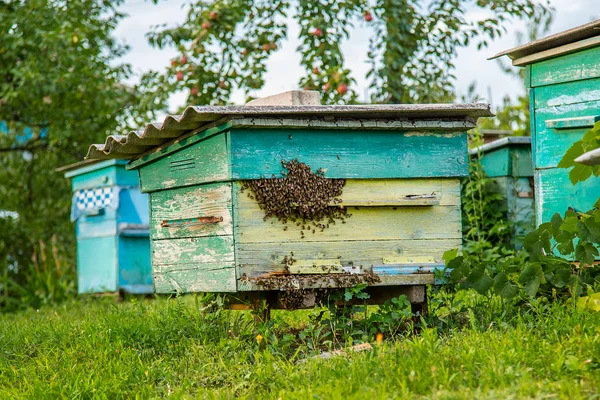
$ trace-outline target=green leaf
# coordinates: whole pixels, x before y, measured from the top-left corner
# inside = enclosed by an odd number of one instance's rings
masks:
[[[556,167],[561,168],[569,168],[575,166],[576,164],[574,160],[578,157],[582,155],[584,151],[581,141],[577,141],[568,149]]]
[[[530,264],[525,267],[519,277],[519,283],[524,285],[524,289],[527,294],[531,297],[535,297],[539,288],[540,284],[544,283],[545,279],[543,271],[541,265],[536,263],[537,264]]]
[[[508,277],[505,272],[500,272],[494,279],[494,289],[499,296],[505,299],[509,299],[513,298],[517,295],[518,291],[518,287],[516,285],[509,281]]]
[[[451,249],[444,252],[442,258],[445,261],[446,265],[453,259],[457,257],[458,253],[458,249],[456,247],[455,249]]]
[[[595,259],[595,256],[598,256],[598,250],[593,244],[589,243],[580,243],[575,247],[575,254],[576,260],[580,261],[584,264],[588,265],[592,265]]]
[[[562,288],[566,286],[570,279],[571,275],[571,269],[569,268],[559,268],[554,274],[551,282],[554,286],[558,288]]]
[[[472,271],[466,279],[467,282],[471,284],[474,289],[481,294],[486,294],[493,285],[493,281],[491,277],[487,274],[484,267],[479,266],[473,269]]]

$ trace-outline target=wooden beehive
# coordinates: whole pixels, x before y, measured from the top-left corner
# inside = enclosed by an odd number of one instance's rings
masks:
[[[149,126],[144,133],[132,133],[126,138],[109,139],[106,144],[92,146],[88,158],[120,157],[135,150],[129,143],[143,144],[146,137],[177,138],[158,146],[152,145],[127,167],[138,170],[141,188],[150,198],[150,230],[154,286],[157,293],[190,292],[252,292],[345,287],[364,282],[377,287],[401,286],[410,287],[434,283],[434,268],[443,267],[442,253],[461,246],[460,179],[468,173],[468,152],[466,131],[475,125],[477,117],[490,115],[488,105],[325,106],[273,106],[189,107],[183,116],[168,119],[160,126]],[[324,173],[326,178],[346,179],[340,201],[353,215],[325,229],[312,231],[292,223],[283,224],[275,218],[265,219],[265,213],[243,187],[248,180],[282,176],[282,161],[296,160]]]
[[[502,195],[507,212],[507,217],[513,224],[513,233],[511,237],[511,242],[517,250],[522,247],[524,237],[534,226],[534,184],[531,148],[531,137],[506,137],[469,150],[472,157],[481,157],[481,166],[488,177],[492,178],[493,182],[492,190]]]
[[[507,55],[512,59],[513,65],[526,68],[526,84],[530,92],[533,161],[535,172],[535,197],[536,221],[538,225],[549,221],[556,212],[563,214],[570,207],[580,211],[590,210],[600,196],[600,187],[597,176],[575,185],[570,182],[568,169],[556,168],[559,162],[569,147],[576,141],[580,140],[584,133],[591,128],[600,116],[600,70],[599,66],[600,52],[600,19],[587,24],[541,39],[499,54],[495,57]]]
[[[73,194],[72,220],[76,223],[78,287],[78,293],[124,292],[137,294],[152,293],[152,279],[150,261],[150,246],[148,224],[148,195],[140,193],[137,173],[125,169],[126,160],[108,160],[100,162],[83,162],[60,168],[59,172],[64,172],[66,178],[71,178]]]

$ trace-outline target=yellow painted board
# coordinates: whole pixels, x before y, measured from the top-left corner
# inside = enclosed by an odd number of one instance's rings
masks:
[[[255,204],[249,204],[246,208],[237,210],[238,219],[235,224],[237,235],[235,239],[241,243],[304,241],[309,242],[332,241],[360,241],[383,240],[418,239],[448,239],[461,237],[461,231],[460,210],[459,206],[407,207],[349,207],[350,216],[346,218],[345,223],[339,220],[322,231],[315,228],[305,229],[290,222],[285,230],[283,224],[275,218],[264,220],[264,212]],[[303,231],[305,239],[301,239]]]
[[[236,263],[238,267],[238,277],[244,274],[248,276],[258,276],[271,273],[273,274],[285,272],[284,257],[291,257],[295,259],[309,259],[338,260],[343,267],[354,266],[358,273],[361,265],[369,269],[373,265],[383,264],[384,259],[392,260],[401,257],[408,259],[432,259],[436,263],[443,263],[442,254],[447,250],[461,247],[461,237],[452,239],[398,240],[366,241],[333,241],[311,242],[299,241],[263,243],[236,243]]]
[[[289,272],[292,274],[320,274],[339,273],[343,273],[342,267],[341,263],[339,259],[316,259],[312,260],[294,260],[292,264],[288,266]]]
[[[383,257],[383,264],[420,264],[435,263],[435,257],[429,255],[427,256],[399,256]]]
[[[199,237],[215,235],[233,235],[232,215],[231,208],[232,208],[231,183],[216,183],[198,186],[173,189],[150,193],[151,212],[150,225],[151,239],[179,238],[188,237]]]
[[[397,204],[405,205],[407,201],[415,201],[413,200],[406,200],[406,196],[413,196],[434,195],[439,205],[446,206],[455,206],[460,205],[460,181],[457,179],[373,179],[365,180],[347,179],[341,198],[342,202],[348,205],[362,204],[363,205],[381,205],[388,204],[392,205]],[[239,193],[241,183],[236,182],[237,198],[237,207],[244,208],[256,202],[249,198],[247,193]]]

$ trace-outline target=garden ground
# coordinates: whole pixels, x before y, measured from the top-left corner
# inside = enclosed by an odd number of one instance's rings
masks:
[[[600,398],[600,313],[579,310],[565,303],[536,302],[520,309],[509,309],[497,300],[486,300],[478,305],[442,312],[445,306],[432,304],[436,315],[422,320],[419,334],[410,329],[378,345],[372,337],[373,350],[329,358],[314,357],[322,350],[310,346],[325,335],[314,323],[316,311],[275,311],[271,323],[256,325],[250,312],[218,310],[210,313],[203,312],[200,297],[187,296],[182,298],[145,300],[129,299],[120,304],[109,298],[86,298],[40,309],[0,315],[0,398],[154,398],[172,396],[176,398],[309,398],[332,399],[361,398],[432,398],[436,399],[509,398]]]

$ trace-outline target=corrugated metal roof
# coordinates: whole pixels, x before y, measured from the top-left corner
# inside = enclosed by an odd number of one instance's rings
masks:
[[[470,149],[469,154],[471,155],[475,155],[479,153],[483,153],[510,145],[522,145],[531,146],[531,137],[527,136],[518,136],[516,137],[508,137],[499,139],[475,148]]]
[[[600,35],[600,19],[598,19],[586,24],[537,40],[499,53],[488,59],[494,59],[502,56],[507,55],[512,59],[520,58],[568,44]]]
[[[237,117],[258,118],[275,118],[279,117],[292,118],[330,118],[341,119],[386,120],[423,120],[432,119],[475,120],[480,117],[487,117],[492,116],[489,104],[479,103],[475,104],[412,104],[390,105],[353,105],[349,106],[335,105],[309,106],[189,106],[181,116],[167,116],[162,123],[154,123],[147,125],[145,129],[138,131],[133,131],[126,135],[112,135],[107,138],[104,144],[94,144],[90,146],[86,159],[133,159],[145,152],[157,146],[220,120]]]

